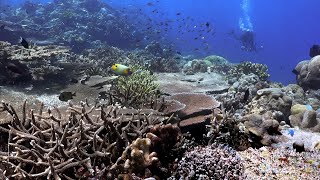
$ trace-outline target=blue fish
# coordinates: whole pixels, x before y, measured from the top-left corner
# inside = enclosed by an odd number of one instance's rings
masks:
[[[291,136],[293,136],[295,132],[294,129],[289,128],[288,130],[288,134]]]

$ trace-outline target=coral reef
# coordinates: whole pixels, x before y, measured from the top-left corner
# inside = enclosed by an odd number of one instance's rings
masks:
[[[185,154],[185,155],[180,162],[179,160],[177,174],[174,178],[181,179],[245,179],[244,172],[244,168],[242,162],[235,151],[232,148],[220,146],[214,144],[206,147],[197,147],[190,151]]]
[[[207,63],[201,59],[195,59],[191,61],[190,61],[186,64],[185,64],[183,68],[183,72],[187,75],[192,75],[199,72],[207,72],[208,68],[209,67]]]
[[[282,115],[277,115],[278,119],[276,119],[280,122],[281,121],[286,121],[288,125],[289,123],[288,117],[289,117],[292,104],[292,98],[288,96],[285,94],[283,89],[279,88],[265,88],[257,91],[257,94],[253,99],[248,105],[245,110],[250,114],[258,114],[262,115],[268,111],[270,111],[275,114],[279,114],[280,113]]]
[[[264,81],[268,79],[270,75],[268,74],[268,70],[267,66],[262,64],[249,62],[250,61],[245,61],[247,62],[242,62],[239,64],[234,65],[230,70],[227,77],[228,79],[232,79],[234,78],[238,79],[244,74],[248,75],[248,74],[252,73],[258,76],[261,81]]]
[[[70,54],[68,47],[51,45],[47,46],[34,46],[28,49],[16,45],[12,45],[9,43],[0,41],[0,54],[1,62],[4,66],[5,70],[1,71],[3,77],[0,79],[7,79],[8,83],[13,84],[22,80],[25,82],[33,80],[43,80],[51,76],[59,74],[65,76],[70,75],[69,68],[63,63],[69,60]],[[73,67],[74,68],[78,67],[75,64]]]
[[[309,60],[302,61],[298,63],[293,71],[296,75],[297,83],[302,87],[305,89],[318,89],[320,88],[319,83],[319,74],[320,60],[320,56],[318,55]]]
[[[177,151],[179,148],[182,137],[182,135],[179,127],[171,124],[161,125],[158,124],[151,128],[149,133],[145,136],[150,139],[151,139],[152,145],[152,150],[157,153],[157,155],[163,164],[167,164],[174,161],[178,152]]]
[[[213,94],[217,94],[228,91],[229,87],[229,86],[225,79],[222,75],[215,73],[198,73],[194,75],[190,75],[186,76],[182,73],[160,73],[159,76],[157,83],[160,85],[159,89],[164,93],[168,94],[185,93],[198,93]]]
[[[126,20],[121,14],[106,3],[96,0],[94,1],[89,0],[77,1],[73,2],[69,1],[54,1],[50,3],[40,4],[27,1],[23,4],[21,8],[11,9],[2,13],[6,14],[6,26],[17,34],[24,35],[24,37],[36,37],[35,44],[39,41],[51,39],[55,43],[64,43],[64,45],[70,46],[74,52],[80,52],[86,48],[92,48],[96,45],[95,41],[99,39],[101,44],[106,44],[126,48],[130,47],[130,43],[126,43],[129,41],[135,41],[136,39],[133,32],[139,32],[141,31]],[[1,32],[0,32],[1,36],[7,36]]]
[[[143,50],[134,50],[126,53],[126,56],[130,59],[130,63],[134,64],[138,64],[145,67],[154,72],[180,72],[182,67],[182,63],[180,57],[173,53],[173,49],[169,51],[165,48],[160,47],[160,45],[156,47],[160,50],[152,50],[151,51],[151,47],[153,47],[152,42],[151,44],[146,46],[147,47]],[[155,53],[158,51],[160,51],[160,53]],[[162,48],[161,50],[158,48]]]
[[[221,56],[215,55],[212,55],[208,56],[203,59],[206,63],[207,64],[210,66],[211,65],[227,64],[228,62],[228,60]]]
[[[276,138],[275,138],[271,135],[280,135],[279,122],[271,117],[273,116],[271,112],[266,112],[265,114],[261,115],[255,114],[251,114],[247,115],[242,118],[242,122],[244,123],[245,129],[245,133],[249,135],[249,137],[251,140],[251,146],[256,147],[266,146],[271,145],[271,144],[276,142]]]
[[[116,82],[113,91],[111,94],[115,101],[126,107],[130,107],[139,108],[143,107],[144,105],[152,99],[157,96],[158,92],[158,86],[159,86],[156,82],[155,84],[156,76],[149,73],[151,71],[143,70],[139,67],[134,67],[132,68],[133,72],[138,70],[141,72],[135,73],[134,73],[128,77],[119,77]]]
[[[210,55],[212,56],[208,56],[202,59],[193,59],[193,60],[186,63],[183,68],[183,72],[188,75],[192,75],[196,73],[202,72],[213,72],[225,75],[230,69],[233,66],[226,59],[220,56],[214,55]]]
[[[236,150],[244,150],[251,146],[251,143],[249,142],[249,138],[248,134],[245,133],[241,125],[236,119],[234,115],[235,112],[230,111],[226,111],[226,109],[222,108],[221,112],[215,112],[215,116],[211,119],[211,123],[207,126],[208,128],[207,132],[206,137],[208,140],[208,144],[217,143],[222,144],[226,144]]]
[[[281,148],[263,147],[259,149],[250,148],[245,151],[239,152],[238,153],[240,157],[243,162],[244,169],[244,175],[248,179],[260,179],[264,177],[275,179],[294,179],[298,177],[301,179],[316,180],[320,176],[319,165],[319,160],[320,158],[319,153],[310,152],[306,152],[296,153],[295,151],[285,148]]]
[[[205,125],[208,125],[214,109],[219,107],[220,103],[217,101],[211,96],[203,94],[197,93],[178,93],[180,94],[175,94],[167,98],[170,100],[175,100],[185,105],[185,107],[178,111],[177,114],[180,119],[179,125],[182,130],[185,131],[189,131],[189,132],[198,134],[199,130],[205,128]]]
[[[312,110],[308,110],[305,106],[305,110],[302,105],[295,104],[292,108],[291,107],[292,113],[289,117],[290,123],[293,127],[297,126],[303,129],[308,129],[315,132],[320,132],[320,121],[318,117],[317,119],[317,112],[311,109]]]
[[[130,172],[135,172],[142,161],[147,163],[156,160],[156,155],[148,150],[151,143],[150,139],[138,138],[145,136],[151,126],[163,122],[166,118],[153,111],[140,111],[132,109],[125,109],[115,106],[109,106],[104,109],[90,106],[86,103],[82,103],[81,106],[69,105],[68,112],[64,113],[58,109],[45,111],[43,110],[43,103],[38,111],[32,110],[28,111],[26,102],[24,103],[22,115],[18,115],[12,106],[3,102],[1,106],[1,111],[11,114],[12,119],[8,127],[1,125],[0,129],[2,137],[9,137],[8,144],[1,144],[1,148],[8,146],[8,152],[0,151],[1,169],[6,168],[5,175],[9,178],[53,178],[57,179],[62,178],[87,178],[96,177],[98,178],[105,177],[113,179],[124,174],[131,175]],[[130,157],[130,162],[127,169],[122,166],[119,166],[122,152],[128,152],[128,148],[131,150]],[[178,135],[174,132],[173,136]]]

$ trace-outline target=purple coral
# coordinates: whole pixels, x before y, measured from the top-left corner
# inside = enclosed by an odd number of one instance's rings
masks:
[[[243,176],[244,168],[240,158],[232,148],[226,146],[210,145],[212,146],[200,147],[201,146],[196,147],[191,151],[187,152],[178,165],[177,174],[176,178],[181,179],[240,179],[244,179],[244,174]]]

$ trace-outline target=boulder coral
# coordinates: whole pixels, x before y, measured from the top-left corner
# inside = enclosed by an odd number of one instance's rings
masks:
[[[272,118],[272,113],[270,112],[266,112],[266,113],[262,115],[254,114],[247,115],[243,117],[242,121],[244,122],[245,128],[246,133],[249,134],[250,138],[252,141],[252,145],[256,147],[259,147],[263,145],[270,145],[275,142],[275,137],[274,139],[272,135],[280,135],[279,122],[276,120]]]
[[[302,61],[297,64],[293,71],[296,75],[296,79],[298,84],[305,89],[319,89],[320,87],[320,55],[313,57],[311,60],[307,61]]]
[[[301,109],[293,110],[297,108],[297,105],[296,105],[292,107],[293,113],[289,116],[290,124],[295,127],[296,126],[297,126],[303,129],[307,129],[316,132],[320,132],[320,119],[318,118],[317,117],[317,112],[313,110],[310,110],[302,108]]]
[[[277,115],[278,117],[282,117],[281,118],[276,120],[280,121],[285,120],[289,125],[288,119],[290,112],[292,104],[292,98],[286,95],[283,89],[281,88],[265,88],[257,91],[257,94],[253,99],[248,105],[246,109],[249,114],[258,114],[262,115],[268,111],[280,113],[282,113],[282,115],[281,116]]]

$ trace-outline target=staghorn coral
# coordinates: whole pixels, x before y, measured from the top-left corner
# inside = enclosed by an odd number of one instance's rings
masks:
[[[134,73],[131,75],[127,77],[122,76],[118,78],[113,88],[112,97],[123,106],[127,107],[142,108],[146,101],[147,102],[152,98],[157,95],[158,91],[158,84],[154,82],[156,80],[156,76],[152,74],[148,70],[144,70],[138,66],[132,68],[132,72],[139,71],[141,72]]]
[[[237,154],[232,148],[225,146],[219,146],[213,143],[213,145],[202,147],[199,146],[188,152],[185,155],[179,162],[176,176],[171,178],[172,179],[217,179],[245,179],[244,175],[244,169],[243,164],[240,158]]]
[[[244,133],[241,129],[241,125],[235,120],[235,118],[233,110],[227,111],[225,110],[227,109],[221,108],[223,109],[219,112],[215,112],[214,116],[211,120],[210,125],[207,126],[208,128],[206,136],[209,145],[215,143],[226,144],[234,149],[239,150],[244,150],[250,147],[252,145],[250,144],[248,135]]]
[[[241,63],[234,66],[229,70],[227,79],[237,78],[238,79],[244,74],[248,74],[252,73],[258,76],[260,80],[264,81],[268,79],[270,75],[268,73],[268,67],[265,65],[257,63],[253,63],[248,61],[244,62],[241,62]]]
[[[5,113],[9,113],[12,117],[11,122],[7,128],[2,125],[0,129],[1,136],[10,134],[7,145],[2,144],[1,146],[9,146],[8,152],[0,152],[0,167],[7,169],[5,176],[9,178],[22,179],[36,179],[43,178],[66,179],[75,178],[79,179],[84,178],[86,179],[94,177],[98,178],[107,177],[107,179],[113,179],[119,175],[127,172],[123,169],[111,169],[123,150],[131,144],[137,144],[137,138],[144,136],[152,125],[160,123],[167,119],[155,111],[146,111],[130,109],[123,109],[117,106],[109,106],[105,109],[97,108],[86,103],[82,103],[81,106],[70,105],[67,113],[63,113],[59,109],[44,111],[43,103],[38,111],[32,110],[28,111],[26,102],[24,103],[22,115],[17,115],[15,109],[10,105],[2,102],[0,110]]]

